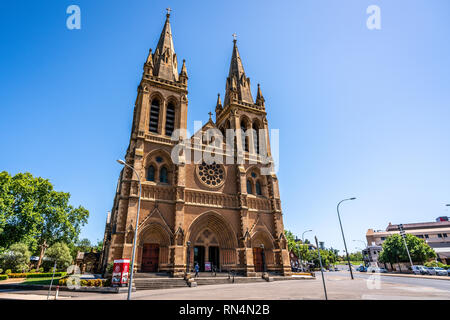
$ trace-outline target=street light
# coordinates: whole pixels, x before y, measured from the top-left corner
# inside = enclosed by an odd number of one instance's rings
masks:
[[[351,198],[345,199],[340,201],[337,205],[337,212],[339,220],[341,230],[343,238],[346,254],[349,267],[350,275],[351,273],[351,277],[352,281],[354,279],[353,275],[349,258],[349,256],[346,244],[345,239],[344,233],[340,217],[339,210],[339,206],[342,202],[350,200],[354,200],[357,198],[353,197]]]
[[[138,178],[139,186],[139,193],[138,204],[135,230],[133,243],[132,256],[130,275],[128,289],[128,293],[127,300],[131,300],[132,284],[134,271],[135,253],[136,249],[136,245],[138,226],[140,209],[141,195],[141,190],[142,190],[140,177],[137,171],[131,166],[125,163],[123,160],[120,159],[116,161],[118,162],[118,163],[127,167],[131,169],[135,173]]]
[[[304,244],[304,234],[308,232],[312,232],[314,230],[307,230],[303,232],[302,235],[302,244]]]
[[[304,234],[308,232],[312,232],[314,230],[309,229],[311,230],[307,230],[302,233],[302,246],[304,243]],[[300,259],[302,267],[302,272],[306,271],[305,270],[304,266],[303,265],[303,258],[304,257],[300,256]],[[299,250],[299,252],[301,256],[301,252]]]

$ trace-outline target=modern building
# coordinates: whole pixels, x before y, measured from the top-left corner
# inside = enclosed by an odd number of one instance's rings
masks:
[[[435,222],[411,223],[402,225],[405,232],[416,236],[426,241],[430,247],[434,249],[438,257],[443,263],[450,264],[450,221],[448,221],[448,217],[438,217]],[[369,229],[366,234],[367,242],[370,246],[381,246],[385,239],[390,235],[399,233],[398,225],[396,225],[389,223],[385,231],[379,230]]]
[[[231,59],[223,104],[219,94],[215,108],[215,121],[210,112],[208,122],[191,137],[186,136],[188,99],[188,74],[185,60],[178,72],[178,58],[175,52],[168,12],[156,49],[150,52],[143,67],[143,75],[137,90],[137,97],[134,108],[130,141],[124,161],[139,172],[142,185],[141,207],[138,225],[136,261],[137,272],[168,272],[175,276],[182,276],[189,265],[199,264],[201,271],[209,264],[220,270],[233,270],[249,276],[263,270],[263,256],[268,270],[288,275],[291,270],[284,229],[277,175],[274,173],[269,140],[266,107],[260,86],[257,87],[256,100],[253,99],[250,80],[246,75],[235,37],[233,42]],[[126,166],[119,177],[111,215],[107,222],[104,239],[103,268],[116,259],[131,259],[139,193],[138,177]],[[218,146],[210,156],[231,157],[231,162],[208,161],[195,158],[198,153],[205,153],[211,145]],[[226,135],[223,141],[211,137],[210,132],[219,132]],[[230,140],[229,130],[235,134]]]

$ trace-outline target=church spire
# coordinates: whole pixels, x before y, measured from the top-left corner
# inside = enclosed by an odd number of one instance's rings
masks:
[[[257,86],[258,87],[257,92],[256,104],[260,106],[263,106],[264,108],[265,100],[263,96],[261,90],[259,82]]]
[[[217,99],[215,111],[216,113],[216,119],[219,116],[223,109],[222,102],[221,103],[220,93],[218,93],[218,97]]]
[[[162,79],[172,81],[178,81],[177,61],[177,57],[174,48],[171,29],[170,22],[170,13],[171,9],[167,8],[166,20],[157,45],[155,52],[153,56],[153,65],[154,63],[153,75],[157,76]]]
[[[186,64],[185,59],[183,59],[183,62],[180,74],[179,75],[179,82],[183,83],[183,84],[187,85],[187,78],[188,80]]]
[[[244,69],[240,55],[237,46],[236,34],[233,34],[234,39],[233,42],[233,48],[231,61],[226,86],[225,105],[229,104],[231,100],[235,99],[244,102],[253,104],[254,102],[251,94],[250,85],[250,78],[246,77]]]

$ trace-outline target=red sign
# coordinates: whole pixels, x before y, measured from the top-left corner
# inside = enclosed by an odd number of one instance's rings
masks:
[[[128,282],[128,276],[130,259],[122,259],[120,260],[114,260],[113,272],[112,277],[112,281],[111,281],[113,286],[127,286]]]

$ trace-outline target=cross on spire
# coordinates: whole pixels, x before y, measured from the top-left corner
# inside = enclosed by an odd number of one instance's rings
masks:
[[[233,38],[233,41],[236,42],[237,40],[237,34],[235,33],[232,34]]]
[[[167,15],[170,16],[170,12],[173,10],[169,7],[167,9],[166,7],[167,13]]]
[[[212,120],[212,115],[213,115],[211,111],[207,114],[209,114],[209,119]]]

